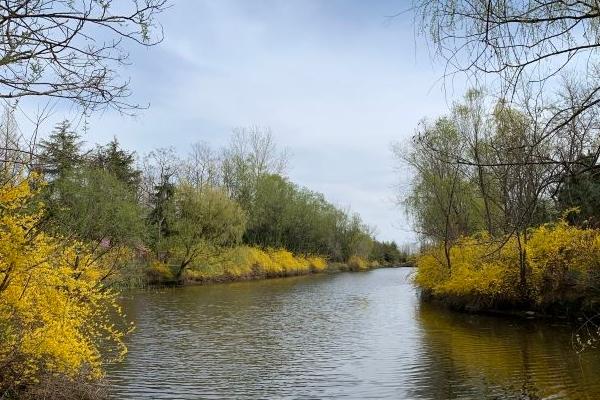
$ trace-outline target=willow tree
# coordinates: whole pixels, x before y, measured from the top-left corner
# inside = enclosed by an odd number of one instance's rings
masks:
[[[537,144],[545,146],[547,142],[552,142],[566,130],[591,114],[597,114],[600,103],[600,58],[600,4],[593,1],[566,2],[561,0],[528,1],[508,0],[415,0],[417,23],[422,33],[428,36],[433,43],[436,55],[446,63],[446,76],[464,73],[478,84],[494,88],[496,97],[511,105],[520,105],[535,121]],[[544,161],[569,166],[577,163],[577,158],[562,157]]]
[[[410,192],[402,201],[414,219],[418,231],[423,238],[431,242],[443,244],[445,260],[440,260],[452,271],[450,252],[454,244],[461,236],[471,234],[482,229],[482,221],[476,194],[476,187],[471,181],[468,167],[461,161],[466,157],[465,153],[466,147],[463,139],[451,118],[441,118],[432,123],[424,122],[409,144],[408,149],[399,144],[394,147],[394,152],[397,159],[408,164],[415,171]]]
[[[247,216],[240,206],[232,200],[221,190],[207,187],[201,190],[186,184],[182,184],[177,187],[174,195],[173,206],[170,210],[169,221],[171,221],[170,251],[176,256],[179,266],[177,272],[178,281],[183,279],[186,269],[192,264],[202,262],[217,248],[232,246],[240,243],[246,226]]]

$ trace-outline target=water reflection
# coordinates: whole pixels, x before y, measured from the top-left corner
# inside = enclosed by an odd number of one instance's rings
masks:
[[[572,328],[565,324],[550,324],[546,322],[513,320],[504,318],[477,316],[446,312],[428,304],[422,304],[416,314],[422,330],[422,359],[431,361],[432,370],[437,370],[436,378],[424,391],[418,388],[414,391],[416,397],[439,398],[531,398],[600,399],[600,383],[597,376],[600,371],[600,353],[588,352],[578,356],[570,346]],[[435,394],[431,393],[430,387],[439,388]]]
[[[273,398],[361,398],[425,399],[518,398],[524,393],[552,398],[581,399],[600,399],[600,385],[595,376],[600,370],[600,353],[588,353],[580,360],[570,349],[570,328],[448,313],[419,303],[408,279],[410,270],[398,269],[355,274],[324,275],[169,290],[162,292],[137,293],[124,300],[124,306],[138,327],[129,340],[130,352],[126,361],[110,368],[109,377],[115,386],[115,397],[128,399]]]

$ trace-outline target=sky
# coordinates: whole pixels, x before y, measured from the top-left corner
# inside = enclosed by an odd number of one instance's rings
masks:
[[[130,79],[133,95],[130,101],[150,106],[132,118],[108,111],[92,116],[85,138],[88,143],[103,143],[116,136],[123,146],[143,154],[154,148],[172,146],[184,156],[191,143],[204,141],[216,148],[226,145],[232,128],[255,125],[270,127],[277,143],[291,154],[288,176],[292,181],[324,194],[334,204],[359,213],[367,224],[375,227],[379,239],[407,243],[417,240],[404,211],[394,204],[398,190],[404,190],[409,180],[406,170],[398,171],[390,148],[392,143],[409,139],[422,117],[434,118],[445,112],[454,95],[440,81],[443,71],[439,62],[431,58],[426,41],[415,33],[412,13],[389,17],[408,8],[409,1],[292,0],[288,1],[172,0],[172,7],[159,17],[165,34],[162,44],[149,48],[131,46],[130,65],[121,70],[121,76]]]

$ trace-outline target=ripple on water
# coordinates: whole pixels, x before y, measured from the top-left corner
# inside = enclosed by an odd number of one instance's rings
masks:
[[[450,313],[419,303],[410,282],[408,269],[384,269],[366,273],[311,276],[178,289],[137,294],[124,300],[124,307],[138,327],[128,340],[129,354],[124,362],[110,367],[108,377],[114,385],[115,398],[126,399],[172,399],[339,398],[444,399],[524,398],[526,394],[559,399],[600,399],[600,385],[597,374],[600,369],[600,353],[590,353],[578,358],[570,348],[570,328]]]

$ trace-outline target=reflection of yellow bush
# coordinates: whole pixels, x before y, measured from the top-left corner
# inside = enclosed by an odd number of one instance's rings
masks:
[[[524,390],[534,398],[551,398],[561,390],[559,398],[570,399],[582,398],[579,391],[583,386],[593,391],[593,386],[586,386],[586,380],[593,380],[597,374],[598,360],[593,354],[576,355],[569,347],[571,331],[567,328],[561,330],[554,327],[543,330],[519,329],[504,319],[480,317],[474,319],[461,313],[449,313],[422,303],[416,316],[423,332],[423,343],[428,354],[434,355],[433,360],[451,360],[453,369],[462,371],[465,381],[470,378],[479,383],[483,375],[486,381],[507,389],[514,389],[517,393]],[[583,398],[599,398],[597,391]],[[564,385],[559,388],[555,387],[559,382]]]
[[[519,255],[516,237],[509,238],[502,247],[483,236],[461,238],[450,251],[450,269],[448,267],[442,246],[433,247],[422,253],[416,260],[417,272],[414,280],[418,286],[436,295],[463,296],[472,296],[485,303],[492,303],[497,300],[516,300],[519,295]],[[528,232],[528,240],[525,246],[527,261],[527,277],[528,289],[533,299],[540,304],[580,296],[598,282],[593,281],[600,272],[600,231],[573,227],[561,221],[555,224],[547,225],[532,229]]]
[[[327,267],[327,263],[324,258],[316,256],[303,257],[282,249],[271,249],[263,250],[258,248],[246,246],[240,246],[215,255],[208,258],[204,264],[195,266],[188,271],[187,278],[195,280],[217,280],[240,279],[258,277],[269,277],[299,275],[324,271]]]

